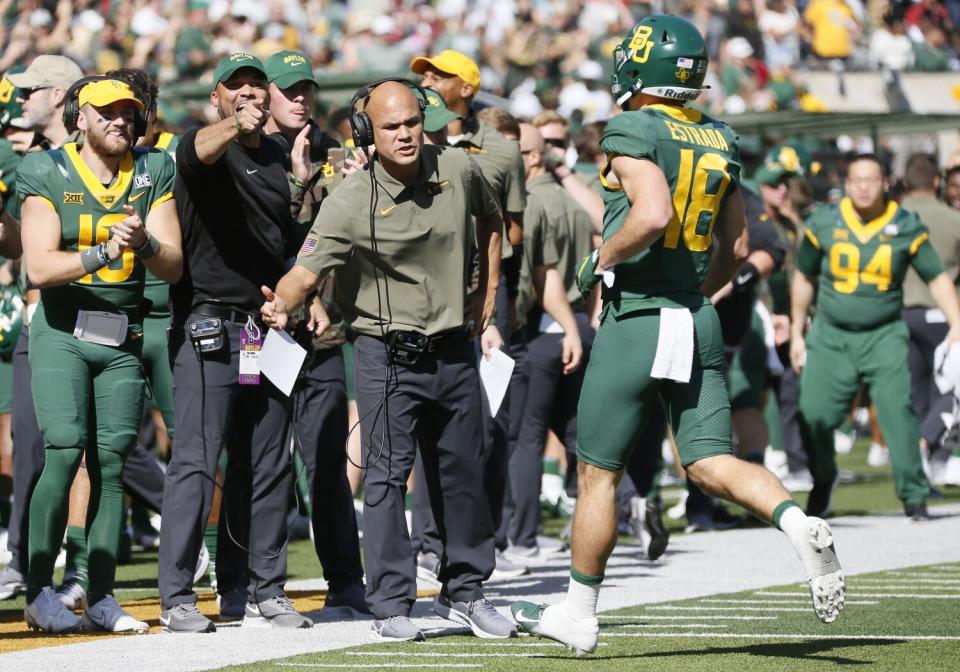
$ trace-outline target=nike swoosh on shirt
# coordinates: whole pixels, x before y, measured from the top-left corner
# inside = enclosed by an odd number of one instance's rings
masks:
[[[246,169],[246,173],[249,175],[251,175],[257,173],[259,169],[249,170],[251,169]]]
[[[129,203],[131,203],[137,200],[145,194],[146,194],[146,191],[142,191],[135,195],[128,196],[127,201]]]
[[[392,213],[392,211],[397,207],[397,203],[387,208],[381,208],[380,211],[380,215],[383,216],[387,216]]]

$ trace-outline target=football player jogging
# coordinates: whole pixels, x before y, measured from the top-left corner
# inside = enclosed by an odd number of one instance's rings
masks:
[[[887,181],[883,165],[875,155],[859,155],[850,163],[845,183],[846,196],[837,205],[821,207],[808,219],[791,286],[791,363],[795,371],[802,372],[800,384],[800,424],[814,482],[807,504],[807,513],[823,516],[830,511],[831,495],[839,474],[833,449],[833,430],[840,426],[861,383],[867,384],[884,439],[889,447],[897,495],[902,502],[907,516],[915,520],[930,518],[926,508],[929,486],[922,468],[918,423],[911,401],[911,376],[907,365],[909,332],[901,317],[903,305],[903,281],[911,265],[928,287],[949,326],[947,342],[960,343],[960,308],[952,279],[947,275],[919,217],[886,199]],[[806,316],[818,288],[816,317],[808,334],[804,335]]]
[[[571,575],[566,600],[553,606],[516,602],[510,608],[521,630],[555,639],[584,654],[595,650],[598,638],[597,602],[607,561],[617,541],[616,487],[635,441],[662,397],[688,477],[707,493],[735,502],[784,531],[798,553],[809,580],[815,613],[822,622],[834,622],[844,603],[844,580],[827,523],[807,516],[767,469],[733,457],[729,405],[723,374],[723,344],[717,314],[707,298],[729,281],[746,254],[744,205],[739,190],[740,168],[736,136],[728,126],[683,106],[700,93],[708,61],[702,36],[692,24],[675,16],[653,15],[638,24],[614,52],[613,93],[624,112],[610,119],[600,143],[609,160],[601,172],[605,205],[603,245],[580,263],[577,282],[585,293],[603,281],[604,308],[581,393],[577,442],[579,493],[573,522]],[[659,445],[643,445],[641,450],[660,450]]]
[[[32,628],[57,633],[79,629],[113,632],[145,632],[148,626],[122,610],[112,594],[122,515],[122,475],[124,460],[139,434],[144,385],[141,363],[143,290],[145,267],[167,282],[177,281],[181,272],[180,234],[173,199],[174,164],[166,153],[132,149],[143,105],[127,84],[106,77],[72,86],[64,120],[85,133],[85,142],[26,156],[18,173],[17,191],[22,199],[23,245],[31,282],[42,290],[40,303],[32,323],[30,350],[34,401],[45,447],[46,462],[30,506],[26,620]],[[50,587],[54,562],[65,530],[69,487],[85,453],[91,487],[86,529],[89,558],[89,598],[82,620],[66,609]]]

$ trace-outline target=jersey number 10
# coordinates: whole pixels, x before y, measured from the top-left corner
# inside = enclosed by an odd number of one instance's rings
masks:
[[[705,252],[710,249],[712,242],[712,231],[723,197],[730,182],[730,177],[726,169],[728,162],[723,156],[710,152],[704,153],[694,166],[694,149],[681,149],[679,166],[673,200],[674,212],[663,238],[663,247],[670,249],[677,249],[682,231],[685,245],[692,252]],[[720,174],[720,182],[714,193],[707,192],[710,170]],[[705,215],[709,216],[706,233],[698,233],[698,226]]]
[[[93,215],[89,214],[80,214],[79,219],[79,229],[78,242],[80,251],[105,241],[109,240],[111,226],[124,220],[127,215],[123,213],[108,213],[98,219],[94,228]],[[126,281],[132,274],[134,267],[134,254],[132,250],[125,249],[120,260],[122,264],[118,270],[109,266],[101,268],[94,274],[89,274],[80,278],[79,282],[89,284],[94,282],[94,275],[101,281],[107,283],[117,283]]]

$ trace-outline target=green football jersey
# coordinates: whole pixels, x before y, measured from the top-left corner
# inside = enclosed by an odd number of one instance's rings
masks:
[[[615,280],[613,289],[604,287],[604,299],[629,301],[631,306],[652,308],[679,305],[691,307],[702,305],[705,300],[700,289],[708,270],[713,241],[713,227],[726,197],[738,187],[741,170],[737,137],[730,127],[697,111],[679,107],[655,104],[637,111],[620,113],[611,119],[604,130],[601,147],[608,156],[608,163],[600,172],[605,206],[603,239],[608,239],[622,227],[631,206],[622,187],[609,184],[607,178],[612,158],[619,155],[648,160],[658,165],[664,174],[673,196],[674,214],[664,235],[649,247],[615,268]]]
[[[145,269],[145,284],[144,297],[150,304],[150,315],[157,317],[164,317],[170,314],[169,284],[160,279],[148,270]],[[153,149],[167,152],[174,161],[176,148],[180,140],[180,136],[167,132],[161,132]]]
[[[929,240],[927,229],[916,215],[901,208],[892,200],[880,217],[866,223],[861,220],[849,198],[843,198],[838,205],[820,207],[808,218],[797,261],[797,268],[809,277],[820,276],[817,303],[817,315],[838,326],[858,330],[873,328],[899,318],[902,307],[902,282],[911,264],[926,283],[944,271],[941,262]]]
[[[77,144],[69,143],[60,149],[28,154],[20,164],[16,190],[21,201],[29,197],[40,197],[57,213],[61,224],[61,251],[81,251],[109,239],[111,226],[127,218],[122,205],[131,205],[145,222],[151,209],[173,197],[175,168],[172,159],[164,152],[136,148],[122,159],[119,172],[112,185],[104,187],[83,162]],[[131,311],[140,307],[143,297],[145,267],[136,258],[132,250],[126,249],[121,257],[109,265],[66,285],[42,289],[41,294],[42,302],[78,309]]]

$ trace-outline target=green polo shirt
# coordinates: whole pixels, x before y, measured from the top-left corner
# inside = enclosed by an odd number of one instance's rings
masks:
[[[523,257],[516,301],[516,329],[526,324],[527,314],[537,301],[533,284],[533,269],[544,266],[556,266],[559,261],[558,248],[553,227],[549,224],[546,203],[541,198],[531,191],[528,195],[526,207],[524,211],[523,248]]]
[[[376,160],[373,165],[376,186],[372,185],[370,171],[364,170],[351,174],[324,201],[297,258],[297,263],[322,277],[336,268],[335,296],[346,320],[356,333],[379,337],[382,330],[414,330],[428,335],[463,326],[471,249],[477,245],[472,216],[483,219],[497,216],[500,210],[485,180],[465,153],[440,146],[424,145],[420,157],[421,173],[416,183],[407,186],[391,177]],[[374,187],[373,228],[368,207]]]
[[[563,279],[568,301],[575,307],[582,304],[582,295],[576,284],[576,266],[593,248],[593,224],[588,214],[556,181],[550,174],[536,176],[527,182],[528,196],[537,196],[544,204],[546,210],[548,225],[556,242],[558,255],[557,267]],[[524,221],[526,226],[526,214]]]

